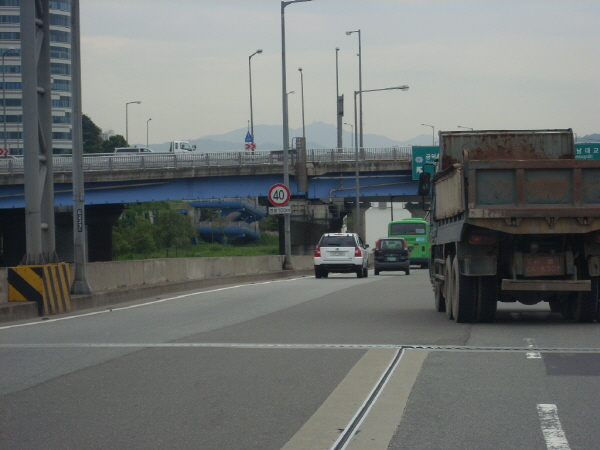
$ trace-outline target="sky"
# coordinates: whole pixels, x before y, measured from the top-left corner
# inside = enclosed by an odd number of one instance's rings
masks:
[[[466,128],[482,129],[537,129],[570,128],[579,136],[600,132],[600,2],[596,0],[505,0],[499,1],[417,0],[314,0],[288,5],[285,9],[286,75],[289,106],[289,127],[302,127],[302,97],[306,125],[319,121],[336,125],[336,80],[344,100],[344,130],[354,129],[354,92],[359,90],[359,35],[345,32],[360,30],[363,91],[408,85],[410,90],[363,92],[363,134],[376,134],[402,141],[421,135]],[[253,124],[282,125],[282,76],[281,1],[269,0],[80,0],[81,24],[83,111],[102,129],[126,136],[126,115],[130,144],[189,140],[248,128],[250,117],[249,57],[259,48],[264,51],[251,57]]]

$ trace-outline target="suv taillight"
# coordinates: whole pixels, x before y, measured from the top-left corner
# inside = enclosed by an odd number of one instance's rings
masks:
[[[316,246],[318,247],[315,248],[314,257],[321,257],[321,251],[320,247]]]
[[[361,247],[356,246],[355,248],[355,252],[354,256],[357,257],[362,257],[362,252],[360,248]]]

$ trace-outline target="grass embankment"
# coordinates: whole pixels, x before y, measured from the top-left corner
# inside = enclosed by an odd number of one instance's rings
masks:
[[[223,245],[218,243],[209,243],[201,241],[196,245],[190,245],[185,247],[164,249],[159,249],[155,251],[144,254],[131,253],[118,255],[114,255],[114,260],[134,260],[147,259],[170,258],[193,257],[216,257],[239,256],[254,256],[279,255],[279,240],[278,236],[263,234],[259,240],[255,242],[243,244],[232,243],[227,245]]]

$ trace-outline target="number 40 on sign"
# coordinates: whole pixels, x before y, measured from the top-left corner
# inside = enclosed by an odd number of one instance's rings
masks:
[[[283,184],[274,184],[270,189],[268,193],[268,198],[271,204],[277,207],[281,207],[287,205],[290,199],[291,195],[289,188]]]

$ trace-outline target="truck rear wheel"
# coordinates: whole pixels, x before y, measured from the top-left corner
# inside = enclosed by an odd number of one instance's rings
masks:
[[[494,276],[483,276],[478,277],[477,284],[476,310],[475,317],[478,322],[483,323],[490,323],[494,321],[495,315],[497,308],[498,287]]]
[[[475,316],[475,278],[460,274],[459,266],[459,262],[457,258],[455,258],[452,265],[452,286],[453,290],[452,307],[452,313],[457,323],[471,322]]]
[[[445,299],[442,292],[442,281],[438,280],[437,279],[434,283],[435,308],[437,312],[445,312],[446,308]]]
[[[445,301],[445,310],[447,318],[451,320],[454,318],[452,308],[453,287],[452,266],[452,257],[448,256],[445,261],[443,273],[444,273],[445,282],[444,283],[445,293],[444,297]]]
[[[592,322],[596,317],[596,313],[598,301],[598,277],[591,277],[591,290],[589,291],[578,292],[572,302],[572,310],[573,318],[578,322]]]

